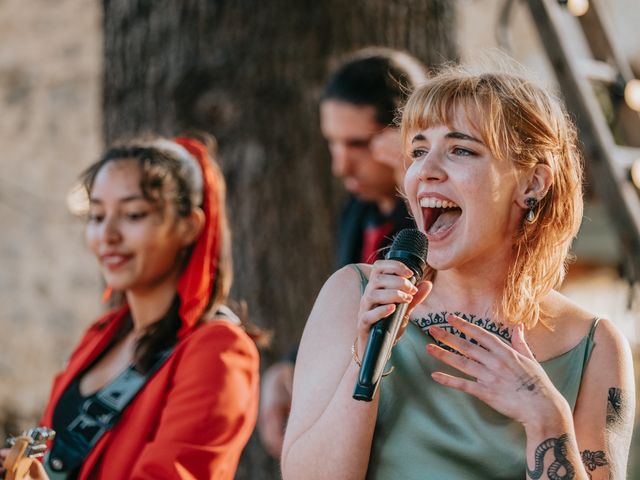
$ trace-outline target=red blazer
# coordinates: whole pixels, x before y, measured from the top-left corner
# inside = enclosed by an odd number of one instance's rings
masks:
[[[254,343],[241,328],[225,320],[215,320],[199,326],[179,341],[172,355],[152,377],[125,410],[114,428],[103,435],[86,459],[78,479],[140,480],[179,479],[233,479],[240,455],[255,426],[258,404],[259,372],[259,357]],[[123,320],[126,309],[106,315],[89,328],[71,357],[67,368],[54,379],[51,396],[42,420],[43,425],[50,426],[54,409],[61,395],[73,379],[89,365],[106,347]]]

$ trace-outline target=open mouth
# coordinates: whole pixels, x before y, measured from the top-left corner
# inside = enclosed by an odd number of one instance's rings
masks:
[[[424,197],[420,199],[420,204],[422,211],[425,231],[430,237],[439,238],[443,237],[446,233],[452,229],[462,214],[462,210],[458,205],[453,202],[433,197]]]

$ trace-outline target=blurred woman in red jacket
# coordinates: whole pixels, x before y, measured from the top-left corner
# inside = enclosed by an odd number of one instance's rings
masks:
[[[84,173],[89,203],[86,236],[89,247],[96,256],[110,292],[122,294],[122,306],[104,315],[88,329],[69,361],[67,368],[57,377],[41,424],[54,428],[58,434],[44,463],[50,477],[70,479],[233,479],[241,452],[255,425],[258,397],[258,351],[236,316],[225,305],[231,282],[230,240],[225,211],[225,189],[222,175],[202,142],[188,138],[139,140],[112,148]]]

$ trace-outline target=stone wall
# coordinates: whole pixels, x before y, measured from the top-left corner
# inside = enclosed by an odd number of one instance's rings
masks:
[[[100,4],[94,0],[0,0],[0,228],[0,439],[8,426],[13,433],[38,419],[46,400],[53,374],[60,369],[82,330],[99,313],[100,279],[95,263],[83,245],[82,221],[72,216],[66,208],[66,196],[81,170],[96,158],[101,148],[100,101],[100,83],[102,56]]]

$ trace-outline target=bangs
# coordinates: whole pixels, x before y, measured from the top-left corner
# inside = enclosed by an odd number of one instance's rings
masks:
[[[458,109],[462,109],[469,124],[480,136],[495,158],[502,160],[510,157],[509,153],[517,150],[518,138],[513,134],[514,128],[507,128],[507,108],[493,86],[489,75],[474,76],[444,75],[429,81],[416,91],[409,99],[402,114],[401,131],[403,145],[406,150],[410,144],[410,138],[417,132],[433,127],[443,125],[451,128]]]

